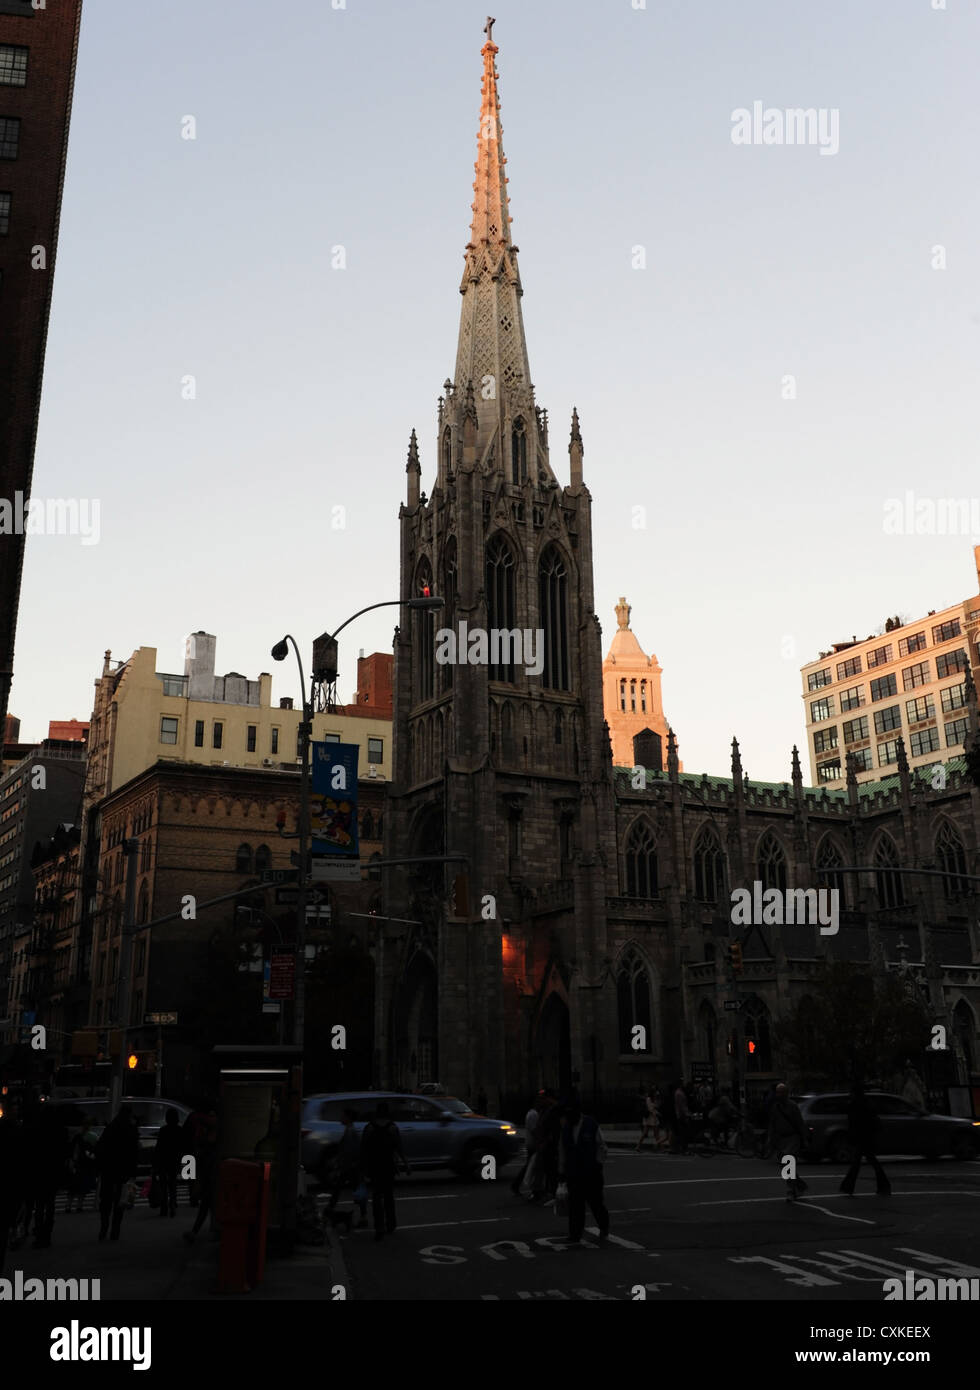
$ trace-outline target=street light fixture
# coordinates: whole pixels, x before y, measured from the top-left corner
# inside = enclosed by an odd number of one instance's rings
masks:
[[[302,661],[297,643],[290,633],[271,649],[272,658],[278,662],[287,658],[290,642],[295,651],[299,667],[302,704],[302,719],[299,726],[301,770],[299,830],[299,868],[296,921],[296,969],[294,979],[293,1045],[303,1048],[305,1027],[305,952],[307,885],[307,860],[310,836],[309,786],[313,712],[312,699],[312,685],[308,696]],[[444,600],[430,593],[426,585],[420,597],[383,601],[361,608],[331,633],[324,632],[314,643],[312,679],[317,684],[331,684],[336,678],[336,636],[347,626],[362,614],[384,606],[399,606],[430,611],[444,607]]]

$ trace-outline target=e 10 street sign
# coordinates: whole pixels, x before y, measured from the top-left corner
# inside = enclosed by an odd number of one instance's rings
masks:
[[[741,1006],[741,1002],[738,1000],[724,1000],[724,1011],[738,1011]]]
[[[161,1026],[166,1025],[176,1025],[178,1021],[178,1016],[177,1012],[153,1012],[144,1014],[144,1024]]]
[[[289,885],[276,887],[275,899],[276,905],[297,905],[299,897],[299,885]],[[326,903],[328,898],[326,891],[311,887],[307,887],[306,900],[308,906],[315,907]]]
[[[289,869],[267,869],[260,872],[260,880],[264,883],[278,884],[298,882],[299,874],[299,868],[291,868]]]

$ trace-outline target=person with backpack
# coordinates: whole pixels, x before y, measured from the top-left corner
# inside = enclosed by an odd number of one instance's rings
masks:
[[[394,1183],[398,1162],[404,1167],[407,1176],[412,1171],[405,1157],[398,1128],[391,1119],[387,1102],[379,1100],[374,1116],[365,1127],[361,1138],[360,1165],[365,1175],[371,1183],[375,1241],[383,1241],[385,1234],[394,1233],[397,1224],[394,1197]]]
[[[779,1083],[775,1088],[773,1101],[769,1111],[768,1134],[770,1145],[783,1167],[787,1158],[792,1159],[791,1169],[793,1176],[783,1177],[787,1202],[795,1202],[807,1189],[807,1184],[796,1176],[796,1165],[805,1143],[807,1135],[806,1126],[799,1108],[789,1097],[788,1088],[784,1083]]]
[[[854,1189],[864,1158],[870,1163],[874,1171],[878,1196],[891,1196],[891,1184],[876,1155],[877,1144],[881,1126],[880,1118],[866,1094],[862,1083],[855,1083],[852,1088],[851,1097],[847,1112],[848,1124],[848,1139],[855,1151],[854,1159],[840,1187],[840,1192],[850,1197],[854,1197]]]
[[[604,1242],[609,1235],[610,1217],[603,1200],[604,1164],[608,1150],[596,1119],[582,1114],[580,1103],[576,1100],[567,1106],[561,1129],[559,1148],[559,1181],[567,1184],[568,1196],[569,1244],[580,1244],[585,1222],[585,1209],[587,1203],[598,1225],[600,1243]]]

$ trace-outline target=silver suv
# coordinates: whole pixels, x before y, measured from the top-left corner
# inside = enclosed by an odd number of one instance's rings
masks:
[[[900,1096],[883,1092],[867,1091],[867,1098],[881,1121],[876,1140],[876,1153],[881,1156],[915,1154],[934,1159],[950,1152],[957,1159],[966,1160],[980,1156],[980,1122],[923,1111]],[[809,1131],[805,1156],[814,1161],[828,1158],[835,1163],[851,1163],[854,1157],[854,1148],[848,1137],[847,1109],[850,1101],[849,1093],[794,1096]]]
[[[355,1114],[354,1130],[360,1135],[366,1123],[374,1116],[379,1101],[386,1101],[391,1118],[398,1127],[406,1159],[414,1169],[449,1168],[460,1175],[475,1175],[486,1155],[494,1156],[498,1170],[518,1155],[522,1143],[515,1128],[507,1122],[476,1116],[464,1102],[446,1095],[427,1096],[400,1092],[352,1092],[315,1095],[304,1100],[302,1126],[302,1161],[306,1172],[324,1182],[329,1161],[343,1133],[342,1112],[349,1107]]]

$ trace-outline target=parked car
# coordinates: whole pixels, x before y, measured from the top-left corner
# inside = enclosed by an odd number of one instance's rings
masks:
[[[159,1130],[164,1123],[166,1111],[171,1108],[176,1109],[181,1127],[192,1111],[183,1103],[155,1097],[122,1097],[122,1104],[128,1105],[136,1116],[139,1126],[140,1171],[149,1171]],[[108,1122],[111,1110],[111,1101],[104,1096],[68,1098],[50,1098],[45,1105],[64,1111],[70,1135],[73,1136],[86,1126],[86,1116],[98,1136]]]
[[[406,1159],[416,1169],[449,1168],[458,1174],[473,1175],[478,1171],[484,1155],[493,1155],[499,1169],[518,1155],[521,1141],[515,1128],[507,1122],[476,1116],[464,1102],[450,1096],[426,1096],[396,1092],[352,1092],[315,1095],[304,1100],[302,1124],[302,1162],[307,1173],[325,1181],[327,1166],[343,1132],[341,1114],[348,1106],[356,1112],[355,1129],[359,1135],[381,1100],[388,1102],[390,1116],[399,1128]]]
[[[866,1096],[881,1120],[875,1148],[879,1155],[918,1154],[928,1158],[937,1158],[948,1153],[963,1161],[980,1156],[980,1121],[966,1119],[927,1112],[899,1096],[885,1092],[869,1091]],[[804,1157],[812,1161],[820,1161],[825,1158],[837,1163],[850,1163],[854,1156],[854,1148],[847,1135],[847,1110],[851,1095],[842,1092],[795,1096],[810,1134]]]

